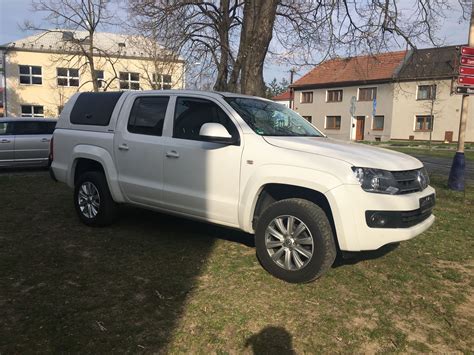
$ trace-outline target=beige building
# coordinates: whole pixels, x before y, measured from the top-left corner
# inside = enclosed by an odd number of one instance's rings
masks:
[[[415,52],[407,51],[393,52],[370,56],[331,60],[323,63],[301,78],[292,85],[294,109],[314,124],[330,137],[346,140],[410,140],[457,141],[461,103],[461,96],[455,94],[455,64],[458,53],[455,47],[422,49]],[[465,141],[474,142],[474,110],[470,110]]]
[[[4,77],[3,100],[4,115],[18,117],[57,117],[67,100],[77,91],[94,91],[90,67],[82,49],[89,44],[86,32],[54,31],[32,36],[1,46]],[[94,37],[94,63],[99,91],[170,89],[180,89],[184,87],[184,61],[168,52],[155,43],[151,43],[145,38],[107,33],[96,33]]]

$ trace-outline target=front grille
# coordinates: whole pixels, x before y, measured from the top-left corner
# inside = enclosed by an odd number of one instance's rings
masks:
[[[401,214],[401,226],[399,227],[406,228],[411,227],[420,223],[430,217],[432,213],[432,208],[430,208],[423,211],[419,209],[413,211],[403,212]]]
[[[405,194],[422,191],[426,186],[421,185],[420,176],[422,174],[421,169],[414,169],[416,170],[398,171],[391,171],[394,177],[398,184],[399,192],[398,190],[397,194]]]
[[[425,210],[418,209],[410,211],[376,211],[370,210],[365,212],[366,222],[369,228],[409,228],[418,224],[422,222],[428,218],[432,215],[432,207]]]

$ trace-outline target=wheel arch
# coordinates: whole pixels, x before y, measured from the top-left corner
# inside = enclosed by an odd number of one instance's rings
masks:
[[[72,156],[71,165],[69,170],[68,183],[69,186],[74,187],[78,177],[83,173],[89,171],[100,171],[104,173],[110,192],[115,202],[124,202],[124,198],[118,182],[118,174],[115,168],[114,162],[110,154],[104,148],[93,146],[79,145],[74,148]]]
[[[329,201],[324,194],[316,190],[304,187],[280,183],[268,183],[261,187],[253,213],[252,220],[252,226],[254,231],[259,217],[268,206],[277,201],[290,198],[299,198],[307,200],[319,206],[324,211],[330,222],[333,229],[333,233],[335,234],[335,226],[331,207]]]

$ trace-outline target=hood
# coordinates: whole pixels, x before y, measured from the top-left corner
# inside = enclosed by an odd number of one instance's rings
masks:
[[[281,137],[263,136],[268,143],[281,148],[321,155],[344,161],[354,166],[381,169],[393,171],[420,169],[423,165],[419,160],[408,155],[387,149],[379,148],[359,143],[346,142],[324,137]]]

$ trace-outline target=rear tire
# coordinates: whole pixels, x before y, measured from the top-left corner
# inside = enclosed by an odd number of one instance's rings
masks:
[[[103,173],[95,171],[83,173],[77,180],[74,192],[74,205],[79,217],[84,224],[97,227],[109,225],[114,221],[117,213],[117,205],[114,201],[110,193],[106,179]]]
[[[269,206],[259,218],[255,235],[257,256],[265,270],[274,276],[290,283],[303,283],[312,281],[323,275],[332,265],[336,256],[336,246],[330,223],[324,211],[314,203],[303,199],[292,198],[279,201]]]

